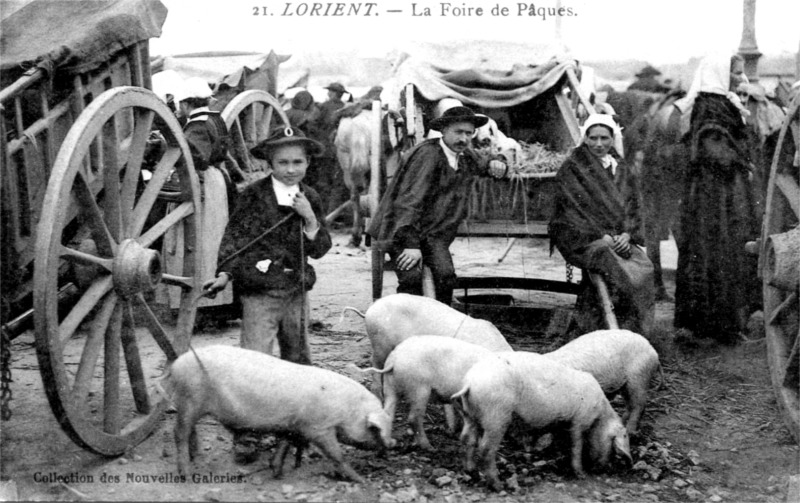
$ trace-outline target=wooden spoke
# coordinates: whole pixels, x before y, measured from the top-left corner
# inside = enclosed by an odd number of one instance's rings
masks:
[[[130,302],[126,302],[123,307],[122,322],[121,341],[126,363],[126,365],[136,407],[137,412],[142,413],[148,413],[151,407],[141,360],[136,339],[134,317]]]
[[[112,292],[105,298],[98,314],[94,319],[85,343],[72,389],[72,393],[75,401],[81,403],[86,399],[94,373],[97,361],[103,348],[104,336],[111,320],[111,317],[117,304],[118,297]]]
[[[163,218],[144,233],[137,240],[142,246],[147,247],[153,244],[154,241],[165,234],[172,227],[182,220],[195,213],[195,206],[190,202],[186,202],[181,204],[171,211]]]
[[[117,241],[112,235],[107,225],[102,212],[97,203],[95,197],[83,172],[80,171],[76,174],[73,194],[75,198],[80,206],[80,210],[86,219],[86,224],[90,227],[92,236],[97,246],[99,253],[104,256],[113,256],[117,246]]]
[[[111,260],[100,257],[61,245],[60,257],[70,261],[87,265],[96,265],[101,267],[108,272],[112,272],[113,264]]]
[[[178,148],[170,148],[165,154],[159,162],[146,188],[140,197],[131,217],[131,224],[127,234],[130,237],[140,234],[144,226],[146,220],[164,184],[168,179],[173,168],[178,160],[181,156],[181,150]]]
[[[104,163],[102,167],[104,176],[103,206],[105,219],[112,236],[119,241],[122,235],[122,222],[120,196],[120,177],[118,159],[118,150],[119,146],[116,116],[112,116],[110,120],[103,127],[104,138],[102,142]]]
[[[274,108],[270,107],[264,107],[262,113],[261,134],[268,135],[272,124],[272,120],[274,113]]]
[[[118,303],[114,308],[110,321],[105,333],[104,356],[104,402],[103,431],[115,435],[120,432],[121,424],[120,391],[120,336],[122,320],[122,306]]]
[[[59,333],[61,334],[60,347],[63,347],[75,332],[80,324],[92,310],[113,287],[113,278],[110,276],[105,276],[91,285],[84,293],[59,326]]]
[[[189,277],[182,276],[178,276],[171,274],[162,274],[162,283],[169,285],[178,286],[184,289],[191,289],[195,287],[195,282],[193,278]]]
[[[793,292],[772,311],[767,320],[767,325],[774,325],[778,323],[786,311],[798,304],[797,292]]]
[[[784,373],[783,386],[786,388],[791,389],[797,386],[798,381],[800,378],[800,337],[794,339],[795,340],[786,360],[787,362]]]
[[[792,177],[786,174],[777,174],[775,184],[779,188],[786,198],[796,217],[800,217],[800,188]]]
[[[125,168],[125,174],[123,182],[121,198],[123,227],[126,231],[125,237],[131,237],[128,233],[132,230],[130,226],[131,213],[134,209],[136,192],[140,179],[142,164],[155,113],[151,110],[137,109],[134,112],[134,130],[131,136],[131,144]]]
[[[240,119],[238,116],[234,120],[230,130],[233,136],[234,141],[235,145],[246,150],[248,146],[244,134]]]
[[[255,106],[252,104],[242,111],[245,115],[245,118],[247,122],[246,126],[247,128],[246,134],[251,138],[257,137],[258,133],[258,127]]]
[[[172,342],[169,336],[161,323],[148,304],[141,295],[134,297],[144,309],[145,322],[148,327],[151,334],[156,342],[167,357],[168,361],[174,361],[178,355]]]

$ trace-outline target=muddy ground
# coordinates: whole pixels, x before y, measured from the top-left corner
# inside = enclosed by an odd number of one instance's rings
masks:
[[[368,483],[356,484],[340,479],[330,462],[312,451],[298,470],[288,466],[283,480],[274,480],[267,466],[271,451],[270,439],[265,440],[260,461],[243,467],[233,463],[230,434],[209,417],[199,423],[200,453],[193,466],[198,475],[217,477],[217,481],[170,481],[175,469],[174,414],[167,414],[153,435],[122,457],[109,459],[86,452],[69,440],[54,418],[45,398],[31,333],[16,339],[12,348],[13,418],[2,425],[0,499],[54,500],[263,501],[523,501],[546,502],[595,501],[732,501],[783,501],[799,497],[796,489],[789,489],[790,477],[799,473],[800,452],[781,419],[769,381],[763,334],[755,321],[748,341],[732,346],[686,344],[672,329],[672,303],[660,302],[657,314],[658,329],[651,340],[660,354],[668,382],[665,389],[653,389],[642,423],[642,435],[632,441],[633,468],[623,472],[593,474],[581,481],[571,475],[564,447],[541,445],[531,450],[509,437],[500,452],[501,477],[507,483],[504,492],[493,493],[460,471],[458,439],[446,434],[439,405],[429,407],[428,432],[437,451],[425,454],[412,447],[405,430],[403,409],[399,410],[394,433],[401,446],[383,459],[373,453],[348,448],[345,455]],[[346,247],[347,235],[336,232],[334,249],[316,263],[319,280],[312,294],[312,353],[316,364],[367,382],[347,366],[352,363],[365,367],[371,354],[361,318],[352,314],[341,317],[343,306],[366,309],[371,301],[369,252]],[[506,239],[460,239],[452,248],[460,274],[564,278],[565,268],[559,256],[551,257],[545,240],[519,240],[501,265],[496,261],[508,243]],[[566,342],[558,331],[546,335],[553,311],[573,305],[574,297],[514,291],[515,304],[529,308],[520,316],[516,310],[477,310],[475,316],[491,316],[516,350],[548,351]],[[238,343],[238,321],[217,326],[203,325],[191,340],[195,346]],[[675,243],[664,242],[669,290],[674,292]],[[384,293],[393,293],[395,284],[393,272],[387,272]],[[155,347],[144,349],[142,354],[159,356]],[[67,483],[51,480],[61,475]]]

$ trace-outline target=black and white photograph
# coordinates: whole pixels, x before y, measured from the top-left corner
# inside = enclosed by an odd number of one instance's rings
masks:
[[[789,0],[454,0],[297,1],[293,0],[0,0],[0,501],[509,502],[732,502],[800,503],[800,2]]]

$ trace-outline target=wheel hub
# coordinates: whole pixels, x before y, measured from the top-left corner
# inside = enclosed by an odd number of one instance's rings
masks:
[[[158,251],[144,247],[133,239],[126,239],[119,246],[117,255],[114,260],[113,273],[115,289],[121,296],[128,297],[137,293],[151,291],[160,283],[162,275],[161,255]]]

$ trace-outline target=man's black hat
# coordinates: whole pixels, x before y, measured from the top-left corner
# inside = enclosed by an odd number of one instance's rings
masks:
[[[451,124],[459,122],[470,122],[477,128],[485,125],[488,121],[488,117],[483,115],[476,114],[470,108],[462,106],[456,106],[445,111],[440,117],[435,119],[430,122],[430,128],[437,131],[441,131],[445,127]]]

